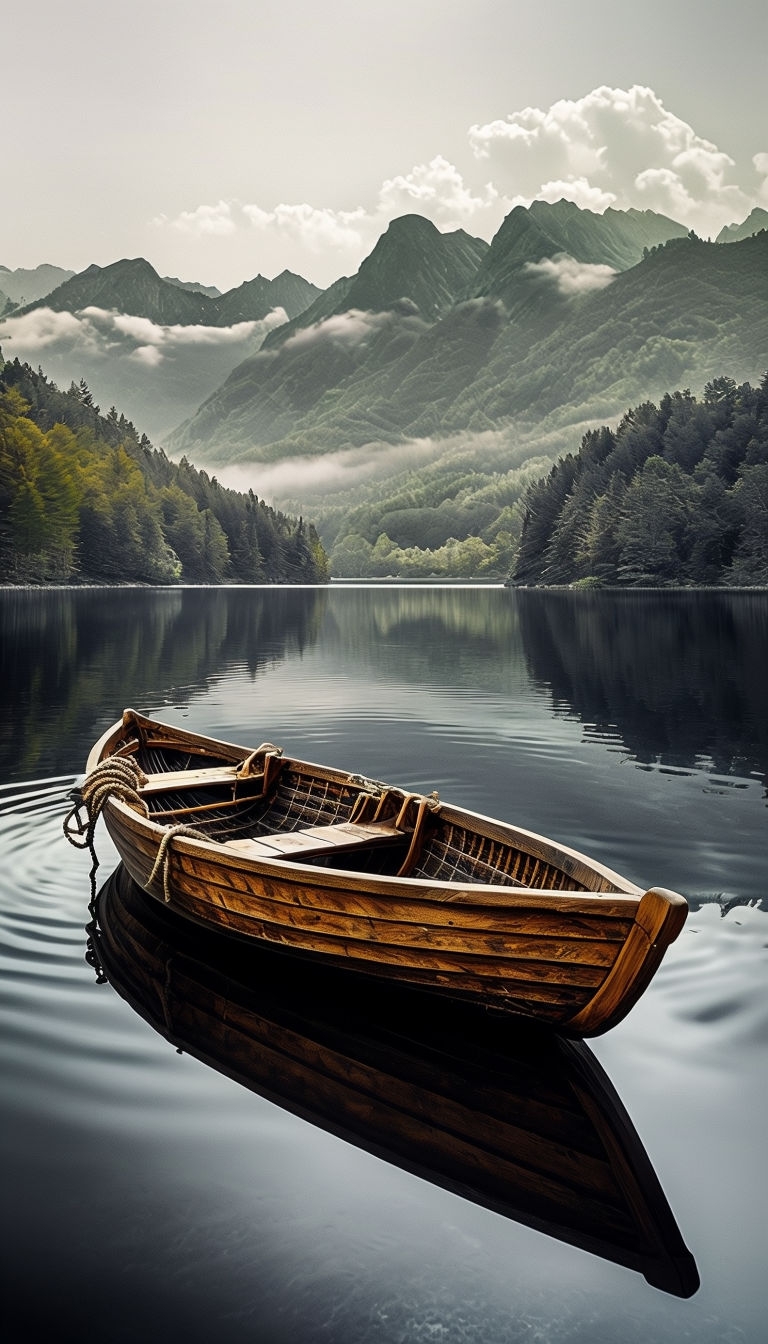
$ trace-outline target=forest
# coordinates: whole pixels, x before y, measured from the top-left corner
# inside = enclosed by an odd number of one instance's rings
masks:
[[[768,373],[757,387],[722,376],[707,383],[700,401],[687,389],[662,396],[658,406],[648,401],[628,411],[615,429],[604,427],[585,433],[578,453],[563,456],[545,477],[531,485],[523,498],[524,518],[516,562],[509,580],[511,585],[547,585],[654,587],[689,586],[768,587]]]
[[[77,582],[164,584],[277,583],[326,582],[329,576],[328,560],[313,526],[270,508],[250,491],[247,495],[226,488],[184,459],[175,464],[113,407],[103,416],[84,380],[63,392],[41,372],[16,359],[0,366],[0,582],[14,584],[72,583]]]

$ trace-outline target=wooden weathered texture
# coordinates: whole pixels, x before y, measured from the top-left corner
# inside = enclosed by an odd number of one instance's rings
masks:
[[[251,799],[227,816],[227,832],[210,829],[211,839],[181,833],[170,836],[156,813],[145,817],[140,796],[134,805],[111,797],[104,819],[130,874],[155,897],[200,924],[353,969],[361,974],[426,986],[540,1020],[574,1035],[595,1035],[620,1020],[650,981],[666,948],[681,929],[688,908],[682,897],[656,888],[646,893],[599,863],[533,833],[447,805],[410,801],[406,793],[325,767],[285,759],[263,803]],[[254,754],[135,716],[103,737],[89,757],[89,769],[115,750],[155,762],[149,794],[154,807],[162,802],[162,753],[170,764],[168,798],[183,796],[183,750],[191,754],[189,808],[176,810],[168,821],[194,827],[208,823],[195,788],[230,794],[238,771],[258,769]],[[408,846],[417,857],[407,876],[397,876]],[[424,829],[417,846],[409,834],[414,825]]]

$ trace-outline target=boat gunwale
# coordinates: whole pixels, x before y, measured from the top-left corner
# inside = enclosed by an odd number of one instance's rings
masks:
[[[223,842],[179,834],[173,836],[174,851],[208,858],[209,862],[262,877],[279,876],[292,879],[301,885],[329,886],[353,892],[364,883],[368,891],[377,896],[416,898],[458,912],[463,906],[482,907],[486,896],[488,905],[513,907],[518,904],[555,910],[562,899],[564,911],[575,903],[583,902],[587,911],[607,914],[609,905],[615,901],[637,908],[645,890],[627,882],[625,887],[604,891],[516,886],[500,884],[448,881],[431,878],[385,875],[294,860],[276,855],[272,857],[252,856]],[[123,800],[111,796],[106,806],[119,812],[126,819],[138,824],[153,844],[159,843],[168,828],[137,811]],[[681,904],[684,898],[671,893]],[[520,832],[538,839],[535,833]],[[473,817],[480,814],[463,813]]]
[[[393,893],[411,894],[418,890],[439,893],[433,898],[442,904],[461,893],[456,906],[467,903],[482,905],[481,894],[487,893],[493,904],[515,904],[515,892],[528,897],[539,894],[549,906],[554,897],[593,898],[602,901],[617,896],[640,899],[645,890],[612,869],[580,851],[522,827],[449,803],[440,802],[439,811],[441,822],[473,829],[485,838],[514,846],[522,852],[558,866],[576,882],[582,880],[578,868],[608,884],[608,890],[575,890],[454,881],[421,876],[414,877],[374,874],[284,857],[266,858],[235,851],[227,842],[179,835],[174,837],[174,846],[195,846],[192,852],[208,851],[214,861],[256,873],[283,872],[327,882],[330,874],[339,886],[358,886],[363,879],[380,892],[392,883]],[[127,711],[141,724],[166,730],[189,746],[226,750],[240,760],[254,749],[211,738]],[[86,774],[115,753],[107,749],[126,734],[125,719],[111,726],[94,745],[86,762]],[[346,771],[290,756],[283,756],[285,763],[342,784],[354,783],[358,777]],[[169,827],[141,814],[113,796],[106,804],[139,819],[158,844]],[[400,786],[392,786],[393,791],[404,796],[409,792]],[[254,837],[268,842],[268,835]]]

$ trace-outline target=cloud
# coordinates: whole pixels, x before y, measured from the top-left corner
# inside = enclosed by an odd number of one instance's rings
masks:
[[[461,227],[492,234],[499,225],[509,204],[501,201],[491,183],[473,190],[464,181],[458,169],[440,154],[426,164],[414,165],[409,172],[384,180],[370,209],[360,205],[348,210],[319,207],[306,202],[280,203],[268,209],[261,204],[222,200],[215,206],[201,205],[174,218],[160,215],[152,221],[156,228],[180,230],[201,239],[206,235],[253,231],[292,243],[315,256],[336,252],[350,258],[355,270],[393,219],[407,213],[419,213],[431,219],[441,230],[454,230]]]
[[[83,324],[74,313],[59,312],[43,307],[19,317],[10,317],[0,322],[0,342],[14,342],[26,351],[35,352],[63,343],[94,345],[94,335],[87,323]]]
[[[525,272],[533,277],[538,277],[555,285],[559,293],[568,296],[591,292],[605,288],[615,277],[616,271],[608,265],[581,263],[569,255],[561,253],[551,258],[544,258],[537,263],[529,262],[523,268]]]
[[[497,206],[498,194],[492,184],[486,184],[477,195],[466,185],[459,170],[440,154],[427,164],[415,165],[407,175],[399,175],[384,182],[379,192],[379,214],[390,219],[405,213],[416,212],[427,216],[438,226],[454,229],[464,226]]]
[[[283,350],[297,349],[322,340],[344,345],[358,345],[365,341],[392,322],[392,312],[374,312],[351,309],[322,320],[291,335],[284,343]],[[417,310],[414,309],[414,316],[419,320]]]
[[[593,185],[583,176],[569,181],[561,179],[545,182],[538,193],[537,198],[554,203],[564,198],[574,203],[581,208],[599,213],[614,205],[617,199],[614,193]],[[518,199],[515,204],[522,203]]]
[[[726,222],[746,216],[754,200],[736,180],[734,160],[666,109],[652,89],[635,84],[629,91],[603,86],[576,101],[560,100],[546,110],[528,107],[503,119],[470,128],[470,145],[477,159],[491,170],[496,189],[518,203],[538,198],[553,199],[554,191],[590,208],[602,209],[607,205],[655,209],[702,231],[716,232]]]
[[[763,178],[757,193],[759,202],[764,205],[768,205],[768,153],[762,152],[754,155],[752,161],[757,174]]]
[[[233,214],[231,203],[221,200],[213,206],[203,204],[191,211],[183,211],[172,220],[162,214],[152,221],[156,225],[163,226],[167,225],[183,233],[199,237],[203,237],[207,235],[226,236],[233,234],[238,227]]]
[[[273,227],[306,246],[312,251],[321,252],[329,248],[339,248],[360,247],[363,243],[367,216],[362,206],[350,211],[314,207],[306,203],[298,204],[280,204],[270,211],[266,211],[257,205],[244,205],[241,210],[255,228],[262,229]]]
[[[221,485],[247,492],[251,487],[260,498],[270,501],[312,499],[347,490],[367,482],[390,477],[394,472],[411,468],[435,459],[444,449],[444,443],[423,438],[396,445],[376,443],[306,458],[292,458],[271,463],[236,464],[231,466],[212,466]]]
[[[159,348],[155,345],[138,346],[134,349],[129,357],[139,363],[152,368],[156,367],[163,362],[163,355]]]
[[[244,321],[225,327],[156,324],[147,318],[90,306],[75,313],[59,312],[43,307],[24,315],[0,321],[0,342],[7,343],[7,352],[25,358],[45,349],[77,351],[98,357],[120,354],[148,367],[155,367],[180,348],[257,344],[272,327],[285,323],[286,315],[282,308],[274,310],[261,321]]]

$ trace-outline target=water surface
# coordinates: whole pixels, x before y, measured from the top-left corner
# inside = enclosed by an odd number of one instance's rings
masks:
[[[517,594],[502,589],[348,587],[326,590],[124,590],[1,593],[3,702],[0,711],[0,929],[2,965],[5,1303],[15,1303],[19,1322],[8,1338],[81,1339],[88,1330],[106,1340],[358,1341],[755,1341],[763,1339],[766,1067],[768,1060],[766,836],[768,603],[763,595]],[[60,835],[65,796],[93,741],[128,706],[245,744],[274,740],[292,754],[337,764],[510,819],[595,855],[642,885],[665,885],[687,895],[692,915],[649,990],[624,1023],[592,1045],[632,1119],[701,1276],[699,1292],[683,1301],[649,1286],[640,1275],[471,1203],[308,1123],[168,1044],[85,961],[89,862]],[[101,832],[99,883],[117,861]]]

